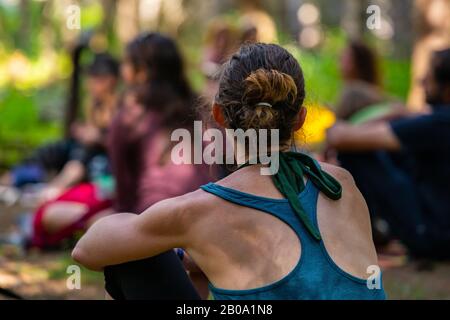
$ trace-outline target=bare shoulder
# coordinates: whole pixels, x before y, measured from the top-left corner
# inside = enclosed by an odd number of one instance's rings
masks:
[[[215,196],[198,188],[197,190],[185,194],[180,196],[164,200],[154,205],[157,206],[163,207],[163,210],[171,215],[171,221],[174,221],[178,225],[183,226],[187,229],[192,229],[195,225],[200,223],[208,217],[207,213],[214,207],[215,201]]]
[[[338,201],[334,201],[330,200],[329,203],[335,207],[341,209],[340,211],[347,216],[347,218],[353,217],[357,222],[361,222],[366,228],[368,223],[370,228],[370,219],[368,209],[365,200],[357,186],[353,177],[349,171],[341,167],[325,163],[320,163],[323,170],[335,178],[342,186],[342,198]]]
[[[171,233],[186,234],[192,227],[196,223],[200,222],[205,217],[202,213],[207,211],[208,206],[211,206],[214,197],[200,189],[198,190],[179,196],[163,200],[156,203],[151,206],[139,215],[139,223],[142,228],[153,228],[156,224],[161,232],[170,231]]]
[[[341,201],[337,202],[342,206],[356,207],[361,210],[355,210],[355,213],[363,213],[366,217],[368,214],[367,208],[365,200],[362,195],[356,184],[354,179],[350,172],[345,169],[341,167],[325,163],[320,163],[323,170],[328,173],[332,176],[341,184],[342,188],[342,196]]]
[[[201,213],[205,211],[212,206],[213,206],[216,198],[215,196],[199,188],[196,190],[179,197],[180,202],[184,208],[184,213],[190,216],[195,215]]]
[[[345,184],[346,185],[353,186],[351,185],[356,186],[353,177],[350,172],[343,168],[338,166],[334,165],[328,163],[320,162],[320,165],[323,170],[331,175],[341,183],[341,185]]]
[[[350,270],[361,276],[363,275],[367,266],[373,264],[377,263],[376,253],[372,238],[371,224],[369,212],[367,205],[352,176],[347,170],[333,165],[321,163],[323,170],[333,176],[342,185],[342,197],[339,201],[334,201],[321,194],[318,203],[318,214],[319,226],[324,237],[325,245],[335,261],[345,269]],[[352,254],[359,262],[360,267],[355,269],[351,267],[355,263],[351,263],[343,258],[339,248],[336,248],[333,243],[341,243],[347,250],[351,248]]]

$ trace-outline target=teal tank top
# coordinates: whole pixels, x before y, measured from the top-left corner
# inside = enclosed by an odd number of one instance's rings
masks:
[[[299,238],[301,245],[301,256],[297,264],[291,272],[280,280],[262,287],[246,290],[228,290],[215,287],[210,282],[209,287],[214,299],[219,300],[301,300],[306,299],[318,300],[322,299],[331,300],[353,299],[360,300],[382,300],[386,298],[380,275],[381,289],[368,289],[367,280],[356,277],[346,272],[336,265],[328,254],[323,242],[312,235],[294,212],[287,199],[274,199],[253,195],[240,191],[211,183],[200,187],[205,191],[226,200],[239,205],[256,209],[274,216],[290,226]],[[309,179],[304,189],[298,196],[300,202],[309,219],[318,231],[317,215],[316,210],[319,191]]]

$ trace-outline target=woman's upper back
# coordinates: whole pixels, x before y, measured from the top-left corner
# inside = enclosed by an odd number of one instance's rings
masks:
[[[319,241],[312,237],[290,207],[289,203],[278,191],[268,176],[261,176],[257,166],[242,169],[217,183],[204,186],[203,190],[190,194],[189,216],[194,220],[193,240],[187,250],[211,281],[211,288],[215,297],[221,299],[292,299],[349,298],[362,299],[384,298],[384,290],[368,290],[367,285],[367,267],[378,264],[371,236],[370,222],[366,206],[350,175],[342,169],[323,164],[324,169],[337,178],[343,187],[343,195],[341,200],[333,201],[320,194],[311,181],[307,182],[305,190],[299,195],[300,202],[310,218],[318,224],[323,241]]]

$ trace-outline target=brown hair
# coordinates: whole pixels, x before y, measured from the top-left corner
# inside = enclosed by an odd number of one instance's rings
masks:
[[[433,52],[431,61],[431,65],[433,76],[437,83],[441,86],[445,86],[450,85],[450,48]]]
[[[190,85],[185,75],[184,62],[180,52],[174,40],[164,35],[157,33],[145,33],[137,37],[129,43],[126,49],[126,55],[136,70],[145,70],[147,75],[147,81],[137,92],[138,101],[144,105],[147,110],[152,110],[156,111],[161,115],[164,125],[170,128],[186,127],[191,128],[195,115],[195,106],[197,98]]]
[[[218,92],[214,101],[222,107],[227,126],[233,129],[279,129],[280,143],[284,143],[290,140],[293,134],[293,129],[300,109],[305,98],[304,81],[302,69],[294,57],[285,49],[277,45],[256,43],[243,45],[225,65],[220,79]]]
[[[354,66],[357,80],[361,80],[376,86],[380,86],[381,84],[379,73],[378,58],[374,50],[362,42],[360,41],[352,40],[349,44],[349,49],[351,53]]]

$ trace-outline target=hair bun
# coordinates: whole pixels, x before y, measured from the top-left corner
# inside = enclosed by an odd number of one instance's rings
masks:
[[[297,87],[292,77],[289,75],[276,70],[258,69],[250,74],[244,81],[245,90],[242,100],[243,108],[237,114],[237,119],[239,119],[239,126],[243,128],[268,129],[279,128],[280,117],[283,108],[293,109],[297,96]],[[282,103],[282,107],[276,107]]]
[[[220,78],[219,89],[215,97],[215,103],[222,107],[226,127],[233,129],[240,129],[244,130],[251,129],[257,130],[262,129],[278,129],[280,144],[287,144],[291,142],[293,137],[293,132],[298,122],[298,115],[303,103],[305,96],[304,79],[302,70],[296,58],[283,47],[273,44],[254,43],[256,44],[243,44],[224,66]]]
[[[297,97],[297,87],[293,78],[289,75],[273,69],[272,70],[258,69],[250,74],[245,80],[245,91],[242,102],[247,106],[251,107],[256,105],[259,103],[268,103],[273,106],[280,102],[286,104],[286,107],[291,107]]]

